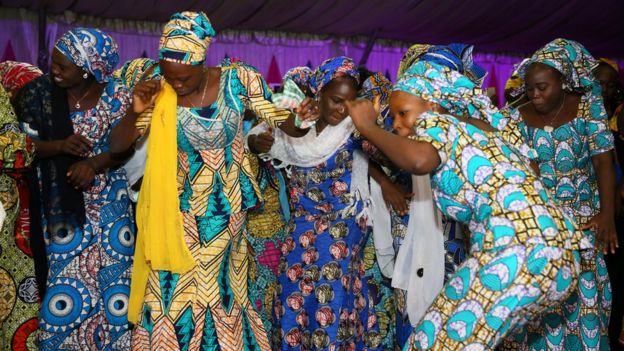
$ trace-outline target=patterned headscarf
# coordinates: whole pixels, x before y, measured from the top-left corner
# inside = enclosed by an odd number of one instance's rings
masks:
[[[352,59],[344,56],[339,56],[324,61],[315,71],[310,81],[310,85],[312,90],[315,94],[319,94],[323,87],[329,83],[333,79],[348,76],[354,78],[359,85],[360,76],[356,65]]]
[[[557,70],[563,75],[565,83],[573,90],[584,92],[591,90],[595,87],[596,81],[592,73],[593,69],[597,67],[598,63],[584,47],[579,43],[571,40],[558,38],[552,41],[534,53],[531,58],[521,64],[518,68],[518,72],[521,78],[525,80],[526,71],[531,64],[536,63],[541,63],[549,66]]]
[[[509,95],[515,99],[516,98],[523,94],[525,90],[524,85],[524,80],[520,76],[518,72],[518,67],[522,66],[529,59],[524,59],[521,63],[516,66],[510,77],[506,82],[505,91],[510,90]]]
[[[411,47],[406,53],[401,61],[397,75],[399,77],[412,65],[417,61],[423,61],[432,62],[444,66],[461,73],[481,86],[486,75],[487,71],[478,65],[474,63],[472,55],[474,46],[460,43],[452,43],[448,45],[438,45],[416,44]]]
[[[160,76],[160,70],[156,61],[148,58],[138,58],[126,62],[122,67],[113,73],[114,77],[121,79],[131,91],[138,82],[144,79],[154,79]],[[147,78],[145,76],[146,72],[154,67]]]
[[[75,28],[65,33],[56,43],[54,47],[58,50],[73,63],[94,76],[97,82],[108,82],[111,78],[113,72],[119,61],[118,48],[116,43],[113,38],[100,30],[95,28]]]
[[[162,60],[191,65],[199,65],[204,63],[207,50],[216,33],[209,19],[205,13],[201,12],[184,11],[186,12],[176,13],[172,15],[168,23],[164,27],[159,46],[159,58]]]
[[[420,61],[410,67],[396,83],[393,90],[406,92],[419,97],[427,101],[437,103],[452,115],[469,117],[486,121],[503,134],[502,138],[529,159],[535,157],[535,152],[525,144],[519,131],[510,122],[510,113],[517,113],[517,110],[500,110],[493,105],[490,100],[477,85],[477,84],[467,77],[445,66],[430,62]]]
[[[379,96],[381,104],[383,105],[388,103],[389,96],[392,90],[392,83],[380,72],[374,73],[363,82],[360,92],[359,91],[358,96],[372,101],[376,96]]]
[[[43,72],[37,67],[27,63],[12,61],[5,61],[0,63],[0,84],[9,92],[19,90],[26,84],[33,79],[43,75]]]
[[[314,73],[309,67],[305,66],[298,66],[300,67],[295,67],[288,70],[283,77],[283,81],[289,79],[296,83],[299,87],[310,87],[310,81],[311,77]]]

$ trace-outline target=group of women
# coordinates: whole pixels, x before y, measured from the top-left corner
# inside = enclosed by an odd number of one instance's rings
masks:
[[[438,350],[608,350],[608,329],[612,297],[604,255],[617,250],[614,142],[595,69],[599,64],[581,44],[560,38],[550,42],[517,67],[518,92],[529,101],[518,107],[496,108],[480,88],[485,71],[473,63],[471,45],[415,45],[405,54],[395,85],[380,74],[358,67],[349,57],[328,58],[315,70],[299,66],[286,73],[281,91],[274,94],[256,69],[238,60],[225,59],[218,67],[205,66],[206,51],[216,34],[206,14],[199,12],[176,12],[164,28],[159,47],[159,60],[135,59],[115,70],[119,60],[115,40],[96,28],[74,28],[55,43],[50,75],[24,63],[0,63],[2,167],[0,197],[6,215],[0,238],[0,350]]]

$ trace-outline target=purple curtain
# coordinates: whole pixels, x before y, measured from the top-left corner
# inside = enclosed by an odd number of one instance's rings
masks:
[[[366,43],[351,41],[343,38],[294,36],[281,33],[245,32],[227,31],[219,34],[208,51],[207,65],[217,65],[225,57],[238,58],[258,68],[266,77],[273,57],[275,57],[279,70],[283,74],[289,68],[308,64],[314,67],[327,58],[339,55],[346,55],[359,61],[365,50]],[[0,25],[4,30],[0,31],[0,58],[4,57],[10,44],[16,60],[37,64],[37,23],[31,19],[0,19]],[[507,54],[475,53],[475,62],[484,67],[489,73],[484,82],[484,88],[495,87],[499,105],[504,104],[504,85],[513,70],[513,66],[522,60],[522,55]],[[156,58],[159,36],[154,31],[141,33],[136,30],[105,30],[116,40],[119,46],[121,64],[127,60],[143,56]],[[369,56],[366,66],[371,70],[381,72],[394,81],[399,62],[407,47],[375,44]],[[50,53],[57,38],[74,25],[61,22],[54,22],[47,25],[47,40]]]

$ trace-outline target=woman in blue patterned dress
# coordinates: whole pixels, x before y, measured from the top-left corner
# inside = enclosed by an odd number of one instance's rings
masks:
[[[561,303],[574,290],[577,274],[578,248],[587,246],[571,219],[562,212],[524,160],[535,155],[531,150],[520,142],[509,144],[504,141],[509,136],[476,118],[498,121],[504,117],[476,87],[475,83],[459,73],[434,63],[418,62],[409,68],[396,84],[390,100],[390,106],[398,135],[391,134],[375,126],[376,113],[369,101],[347,102],[348,109],[359,131],[398,166],[415,174],[431,174],[435,202],[442,213],[468,226],[470,233],[471,252],[444,287],[415,329],[405,349],[460,350],[483,350],[495,348],[512,328],[525,323],[527,319]]]
[[[23,128],[35,141],[39,183],[31,184],[31,191],[37,191],[41,200],[42,221],[46,240],[49,270],[46,293],[42,301],[39,326],[40,350],[79,349],[128,350],[130,346],[127,313],[135,229],[128,196],[126,175],[110,158],[108,138],[111,129],[125,114],[130,99],[124,84],[110,77],[118,61],[117,47],[113,39],[98,29],[76,28],[64,34],[56,43],[53,53],[52,73],[33,80],[20,91],[16,101],[17,113]]]
[[[389,323],[378,319],[377,309],[386,308],[373,283],[369,285],[363,258],[363,251],[369,236],[364,197],[368,187],[368,163],[366,154],[375,153],[369,144],[353,135],[355,128],[345,112],[344,101],[356,99],[359,74],[352,60],[343,56],[324,61],[317,69],[312,80],[313,91],[319,96],[319,112],[321,117],[305,136],[296,140],[275,132],[275,141],[269,155],[291,166],[289,188],[291,207],[290,234],[282,245],[279,281],[282,289],[274,311],[279,321],[279,328],[276,332],[276,347],[283,350],[331,350],[335,349],[358,350],[371,350],[392,349],[393,331],[381,328],[381,323]]]
[[[578,290],[556,310],[550,312],[542,319],[529,324],[528,331],[521,331],[505,344],[510,349],[522,349],[541,350],[545,348],[572,350],[608,350],[608,327],[611,304],[611,291],[604,255],[608,250],[614,252],[617,245],[614,218],[614,201],[615,185],[612,161],[613,137],[608,125],[608,117],[605,111],[599,82],[594,78],[592,71],[598,64],[584,47],[572,40],[556,39],[539,50],[519,67],[519,76],[524,79],[526,91],[531,103],[519,108],[522,120],[517,123],[527,143],[537,151],[540,176],[545,186],[564,209],[569,212],[584,229],[584,234],[592,245],[591,249],[582,251],[581,271]]]

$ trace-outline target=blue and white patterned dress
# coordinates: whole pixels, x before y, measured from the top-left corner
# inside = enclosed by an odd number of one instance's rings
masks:
[[[46,293],[42,300],[39,324],[39,349],[44,350],[92,349],[109,350],[130,350],[130,334],[127,321],[127,310],[135,237],[135,226],[128,195],[126,173],[121,169],[110,169],[97,174],[91,187],[83,192],[86,214],[85,224],[58,231],[54,236],[50,232],[59,228],[49,228],[50,218],[42,218],[46,242],[49,269]],[[109,151],[108,140],[111,129],[124,115],[129,102],[129,93],[120,81],[112,80],[107,84],[96,106],[88,110],[71,112],[69,117],[75,133],[87,138],[94,145],[87,158]],[[30,89],[48,92],[51,84],[50,77],[42,77]],[[38,126],[33,123],[22,123],[22,127],[34,139],[38,139]],[[46,108],[41,106],[30,106],[34,108]],[[26,98],[33,95],[23,94]]]
[[[543,183],[562,207],[575,218],[579,225],[584,224],[600,212],[600,201],[597,176],[592,163],[592,157],[613,150],[613,136],[608,127],[607,116],[599,94],[586,94],[581,97],[577,117],[549,132],[542,129],[529,126],[523,121],[518,123],[527,143],[537,151],[540,173]],[[577,350],[609,350],[608,328],[611,305],[611,290],[608,273],[602,250],[596,250],[596,232],[587,229],[584,233],[594,248],[582,251],[581,270],[578,290],[558,308],[548,313],[541,319],[529,324],[528,329],[519,331],[505,344],[508,349],[515,349],[527,347],[531,350],[554,349]]]

